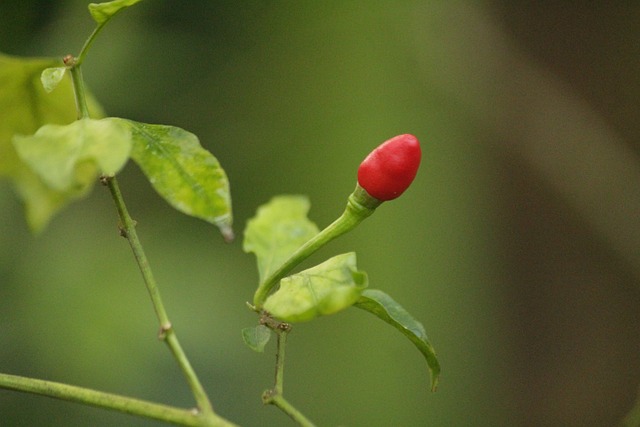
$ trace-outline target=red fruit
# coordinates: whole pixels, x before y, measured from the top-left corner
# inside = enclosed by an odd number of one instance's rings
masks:
[[[371,196],[381,201],[387,201],[397,198],[407,189],[414,179],[420,164],[421,156],[421,150],[419,142],[415,136],[408,134],[403,134],[390,139],[385,142],[372,151],[361,164],[358,170],[358,183]]]

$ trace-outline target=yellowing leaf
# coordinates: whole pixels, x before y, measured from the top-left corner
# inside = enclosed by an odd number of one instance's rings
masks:
[[[321,315],[329,315],[350,307],[358,300],[363,290],[367,285],[367,274],[357,270],[355,253],[351,252],[336,256],[314,267],[283,279],[280,283],[280,288],[266,299],[264,309],[276,317],[287,322],[296,322],[307,321]]]
[[[296,250],[319,232],[317,226],[306,217],[311,205],[305,196],[276,196],[268,203],[259,207],[256,216],[249,220],[245,229],[243,246],[244,252],[252,252],[257,256],[258,269],[261,282],[285,262]]]
[[[75,120],[77,116],[70,78],[62,78],[55,92],[47,94],[42,85],[41,76],[44,69],[60,66],[60,60],[52,58],[22,58],[0,54],[0,178],[4,176],[11,180],[18,194],[25,204],[27,221],[31,229],[36,232],[42,230],[54,214],[72,200],[80,196],[77,192],[62,193],[47,187],[31,169],[19,159],[12,143],[13,136],[17,134],[28,135],[35,133],[37,129],[46,124],[67,124]],[[92,97],[88,95],[89,110],[93,117],[103,116],[102,110]]]
[[[14,145],[19,156],[49,187],[58,192],[82,191],[92,186],[99,174],[114,175],[121,169],[128,160],[132,145],[130,132],[119,120],[107,118],[98,120],[90,119],[82,119],[67,125],[44,125],[34,135],[28,136],[14,135]]]
[[[123,9],[131,6],[143,0],[114,0],[114,1],[99,3],[91,3],[88,7],[90,13],[95,22],[101,25],[105,23],[117,13]]]

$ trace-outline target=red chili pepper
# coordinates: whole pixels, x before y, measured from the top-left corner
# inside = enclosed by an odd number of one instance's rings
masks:
[[[421,156],[421,150],[419,142],[415,136],[408,134],[403,134],[390,139],[379,146],[368,155],[361,164],[358,170],[358,183],[371,196],[381,201],[387,201],[397,198],[407,189],[414,179],[420,164]]]

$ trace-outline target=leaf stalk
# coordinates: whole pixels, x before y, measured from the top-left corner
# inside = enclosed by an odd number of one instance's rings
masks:
[[[340,217],[300,247],[276,270],[259,285],[254,295],[253,304],[254,310],[261,311],[265,300],[281,279],[285,277],[289,272],[319,249],[338,237],[352,230],[364,220],[371,215],[382,202],[368,195],[364,189],[357,185],[353,193],[349,196],[345,210]]]

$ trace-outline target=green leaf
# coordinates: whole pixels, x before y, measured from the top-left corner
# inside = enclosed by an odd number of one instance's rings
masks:
[[[147,177],[153,187],[169,204],[182,213],[202,219],[217,226],[226,240],[232,240],[233,234],[231,227],[232,219],[231,200],[227,176],[217,159],[208,151],[201,146],[199,140],[194,134],[173,126],[146,124],[122,119],[118,119],[131,129],[133,141],[132,157]]]
[[[47,93],[51,93],[58,85],[64,77],[66,71],[66,67],[51,67],[44,70],[41,75],[41,80],[43,87]]]
[[[271,336],[271,331],[267,326],[263,325],[258,325],[255,327],[250,327],[242,329],[242,334],[243,340],[248,347],[257,352],[263,352],[266,345],[269,341]]]
[[[426,331],[421,323],[415,319],[399,304],[388,295],[380,290],[369,289],[364,291],[359,299],[354,306],[369,312],[396,328],[402,333],[416,346],[426,359],[430,372],[432,392],[436,390],[440,371],[440,366],[434,349],[427,337]]]
[[[319,232],[318,227],[306,217],[311,205],[305,196],[278,196],[273,198],[266,204],[259,207],[256,216],[248,221],[244,234],[243,248],[245,252],[251,252],[256,255],[260,280],[261,282],[279,267],[301,246]]]
[[[16,191],[25,204],[27,221],[32,231],[37,232],[42,231],[54,214],[71,201],[82,195],[77,192],[59,192],[48,187],[18,156],[11,140],[15,134],[29,135],[45,124],[66,124],[75,120],[77,116],[73,91],[70,79],[63,79],[59,82],[57,91],[49,96],[44,89],[41,80],[43,69],[55,67],[60,64],[60,60],[52,58],[23,58],[4,55],[0,53],[0,177],[6,177],[12,181]],[[92,96],[88,95],[89,110],[94,118],[103,116],[102,110]]]
[[[88,5],[89,12],[96,23],[100,25],[105,23],[121,10],[142,1],[143,0],[114,0],[114,1],[99,3],[92,3]]]
[[[47,186],[58,192],[83,191],[92,186],[99,174],[114,175],[124,166],[129,158],[132,143],[130,132],[117,120],[108,118],[99,120],[89,119],[82,119],[67,125],[44,125],[34,135],[28,136],[15,135],[13,139],[16,150],[20,158],[31,167]]]
[[[16,134],[31,135],[44,124],[67,124],[75,120],[77,116],[73,91],[70,79],[64,79],[59,82],[59,90],[54,94],[48,95],[42,86],[41,75],[45,68],[54,68],[60,63],[59,59],[49,58],[22,58],[5,55],[0,53],[0,176],[4,175],[10,177],[23,167],[17,157],[11,139]],[[90,94],[87,99],[92,117],[100,117],[104,115],[100,107]]]
[[[25,165],[21,170],[14,175],[14,186],[20,198],[24,200],[25,206],[27,223],[32,232],[37,233],[41,232],[51,220],[52,216],[69,203],[77,199],[84,197],[89,192],[90,187],[74,191],[62,192],[54,190],[49,187],[30,169]]]
[[[279,289],[267,298],[264,305],[265,310],[281,320],[288,322],[296,322],[307,321],[321,315],[327,315],[335,313],[351,306],[357,301],[368,282],[366,273],[357,270],[355,253],[351,252],[333,257],[321,264],[281,280]]]

